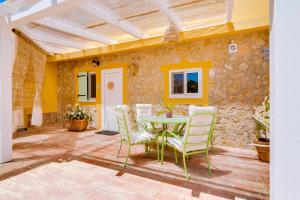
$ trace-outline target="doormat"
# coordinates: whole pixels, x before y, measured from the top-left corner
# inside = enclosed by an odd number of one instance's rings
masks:
[[[119,134],[119,132],[111,131],[104,130],[95,132],[96,134],[100,134],[104,135],[111,136],[118,134]]]

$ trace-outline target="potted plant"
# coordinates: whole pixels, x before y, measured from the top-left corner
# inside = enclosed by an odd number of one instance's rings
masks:
[[[67,129],[71,131],[82,131],[86,129],[88,125],[89,121],[93,120],[92,119],[90,115],[86,113],[77,105],[75,105],[75,106],[69,109],[66,114],[64,124]]]
[[[253,116],[257,124],[258,132],[256,138],[255,144],[252,145],[255,146],[255,147],[257,151],[259,159],[265,162],[269,162],[269,139],[270,137],[269,132],[270,128],[269,125],[270,117],[269,119],[270,105],[269,96],[266,96],[261,106],[255,107],[255,111]]]
[[[160,115],[164,113],[165,113],[167,119],[168,118],[172,118],[174,109],[175,107],[175,105],[171,104],[165,104],[162,109],[162,110],[158,112],[158,115]]]

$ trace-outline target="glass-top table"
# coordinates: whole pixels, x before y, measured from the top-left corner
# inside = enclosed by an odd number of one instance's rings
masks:
[[[153,123],[170,124],[174,125],[179,124],[183,124],[187,123],[188,119],[188,117],[182,116],[175,116],[171,118],[167,118],[164,116],[160,116],[148,115],[150,116],[146,116],[142,117],[142,120],[145,122]]]
[[[158,156],[158,160],[160,160],[159,141],[159,135],[160,133],[162,137],[161,141],[162,145],[162,147],[161,153],[163,153],[164,147],[164,138],[168,133],[168,125],[170,125],[174,126],[172,132],[176,134],[181,134],[188,120],[188,117],[184,116],[173,116],[172,118],[168,118],[164,116],[159,116],[151,115],[147,116],[143,116],[141,120],[147,123],[150,123],[153,129],[153,131],[156,135],[157,144]],[[157,127],[158,124],[162,124],[162,127],[158,128]],[[162,128],[161,132],[157,130],[161,129]]]

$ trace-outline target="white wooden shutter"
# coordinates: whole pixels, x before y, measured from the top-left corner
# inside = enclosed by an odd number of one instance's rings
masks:
[[[80,102],[84,102],[88,100],[88,73],[86,72],[79,72],[78,77],[77,75],[78,81],[78,99]]]

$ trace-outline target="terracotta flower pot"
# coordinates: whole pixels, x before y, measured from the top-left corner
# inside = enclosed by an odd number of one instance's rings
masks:
[[[89,121],[87,120],[66,120],[65,122],[65,126],[68,130],[73,131],[83,131],[87,128]]]
[[[172,112],[167,112],[166,114],[166,118],[172,118]]]
[[[268,162],[269,164],[270,160],[270,149],[269,142],[265,142],[259,141],[258,142],[255,146],[256,150],[257,150],[257,154],[259,159],[264,162]]]

